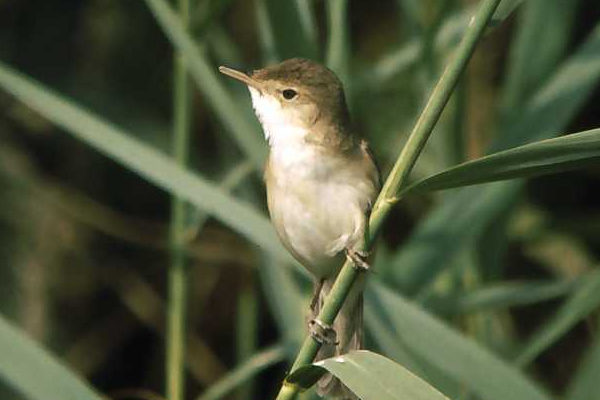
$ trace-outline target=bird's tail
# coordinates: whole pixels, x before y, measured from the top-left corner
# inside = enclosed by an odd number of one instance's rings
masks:
[[[359,276],[345,302],[333,323],[333,327],[337,336],[337,344],[323,344],[320,349],[314,361],[341,355],[351,351],[361,349],[363,344],[363,304],[362,291],[364,284],[364,276]],[[321,378],[317,384],[317,393],[322,397],[334,398],[348,400],[354,400],[359,399],[351,391],[336,378],[330,374],[326,374]],[[318,299],[312,312],[312,319],[316,318],[324,303],[325,298],[329,293],[334,283],[335,277],[324,281],[318,296]]]

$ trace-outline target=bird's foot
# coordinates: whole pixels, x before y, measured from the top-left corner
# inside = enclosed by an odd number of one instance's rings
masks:
[[[337,335],[334,329],[330,325],[323,322],[318,319],[311,319],[308,324],[310,336],[314,339],[319,343],[323,345],[337,345]]]
[[[364,272],[369,271],[371,267],[367,261],[369,254],[368,252],[354,249],[346,248],[346,256],[352,263],[354,268],[360,271]]]

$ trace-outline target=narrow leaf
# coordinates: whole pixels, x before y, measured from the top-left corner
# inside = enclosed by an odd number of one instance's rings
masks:
[[[406,189],[405,193],[413,191],[439,190],[501,180],[536,176],[569,170],[600,162],[600,128],[556,138],[545,140],[489,155],[476,160],[466,162],[414,183]]]
[[[316,36],[316,32],[314,29],[314,22],[310,17],[310,8],[304,2],[298,0],[294,1],[264,0],[265,2],[268,19],[273,31],[273,37],[277,55],[284,59],[294,57],[316,58],[318,56]]]
[[[362,400],[445,400],[449,399],[426,382],[405,368],[389,359],[375,353],[367,351],[354,351],[339,357],[326,359],[299,369],[286,379],[290,382],[296,383],[304,387],[311,386],[327,371],[338,378]]]
[[[23,102],[61,127],[77,138],[156,185],[178,196],[210,214],[226,225],[281,259],[291,261],[291,256],[280,244],[267,218],[258,213],[252,206],[230,196],[223,189],[180,167],[167,156],[137,140],[133,136],[121,130],[30,79],[0,63],[0,86]]]
[[[467,187],[447,195],[452,197],[430,212],[428,217],[421,222],[407,242],[402,251],[390,265],[390,279],[398,283],[401,287],[413,290],[433,281],[444,268],[450,264],[449,260],[497,217],[514,203],[521,190],[522,183],[518,181],[506,181],[479,187]],[[499,134],[495,149],[501,150],[522,145],[524,141],[545,139],[562,130],[593,92],[600,77],[600,24],[598,24],[583,45],[557,69],[551,79],[544,84],[521,112],[518,119],[514,121]]]
[[[583,280],[565,280],[567,281],[547,282],[530,282],[522,283],[506,282],[491,286],[482,288],[466,294],[453,301],[449,301],[454,312],[465,313],[487,309],[494,309],[511,307],[532,304],[556,298],[556,297],[563,296],[576,290],[581,286]]]
[[[600,385],[597,380],[600,376],[600,338],[596,337],[595,341],[590,350],[587,351],[582,364],[568,388],[566,394],[563,398],[567,400],[596,400],[600,398]]]
[[[25,333],[21,332],[2,317],[0,317],[0,378],[9,385],[29,399],[34,400],[60,399],[65,400],[103,400],[102,396],[94,391],[91,387],[36,343],[27,337]]]
[[[298,346],[302,339],[306,331],[305,321],[299,316],[303,314],[306,308],[306,304],[298,285],[290,269],[282,268],[281,260],[269,254],[265,254],[262,258],[263,263],[259,269],[260,278],[262,287],[272,314],[278,327],[284,342],[291,345]]]
[[[583,285],[561,306],[552,319],[535,334],[516,359],[516,363],[520,365],[525,365],[532,361],[540,354],[565,334],[578,322],[600,307],[600,271],[596,271],[588,276]]]
[[[499,24],[503,21],[515,11],[517,7],[521,5],[525,0],[503,0],[499,5],[495,13],[492,18],[490,24],[495,25]]]
[[[284,345],[275,345],[257,353],[244,362],[240,364],[225,375],[217,382],[204,391],[202,395],[197,398],[197,400],[215,400],[223,398],[229,393],[251,377],[256,375],[265,369],[275,364],[284,360],[286,354]]]
[[[254,161],[256,167],[261,169],[266,154],[266,150],[260,139],[260,134],[256,124],[249,121],[232,97],[218,78],[214,67],[208,63],[204,56],[189,34],[185,30],[178,16],[170,7],[165,0],[145,0],[163,30],[174,46],[180,53],[185,55],[186,65],[190,74],[204,95],[204,97],[219,118],[222,124],[232,133],[235,140],[250,159]]]
[[[472,340],[450,328],[420,308],[382,286],[375,286],[366,298],[371,306],[383,311],[399,338],[410,350],[441,370],[484,400],[549,400],[550,398],[543,390],[529,380],[514,366],[502,360]]]

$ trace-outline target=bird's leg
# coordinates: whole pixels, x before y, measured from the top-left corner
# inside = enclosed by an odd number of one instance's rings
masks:
[[[325,279],[316,279],[315,282],[313,286],[313,296],[310,305],[310,310],[314,312],[317,308],[317,306],[319,299],[320,292],[323,286],[324,282]]]
[[[315,318],[315,319],[310,320],[308,324],[310,336],[314,339],[319,343],[323,345],[338,345],[337,335],[334,329],[330,325],[325,323],[320,320]]]
[[[354,268],[360,271],[364,272],[369,271],[371,267],[367,261],[369,254],[368,252],[355,249],[351,248],[345,248],[346,257],[352,262]]]

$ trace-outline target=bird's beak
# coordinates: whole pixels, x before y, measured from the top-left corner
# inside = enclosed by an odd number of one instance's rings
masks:
[[[220,66],[219,71],[223,74],[242,82],[251,87],[262,93],[261,86],[260,82],[259,82],[248,75],[240,71],[235,70],[224,66]]]

